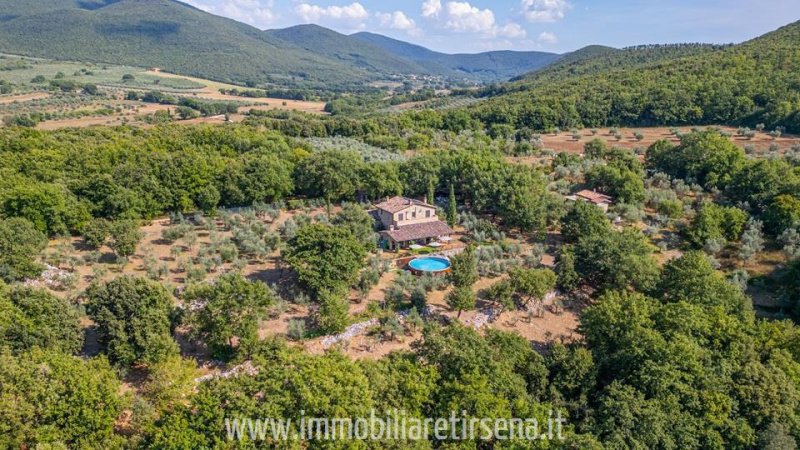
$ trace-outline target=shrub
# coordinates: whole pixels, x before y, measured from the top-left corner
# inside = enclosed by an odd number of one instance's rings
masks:
[[[287,333],[287,337],[293,340],[297,341],[301,340],[305,338],[307,334],[307,328],[306,321],[302,319],[291,319],[288,323]]]

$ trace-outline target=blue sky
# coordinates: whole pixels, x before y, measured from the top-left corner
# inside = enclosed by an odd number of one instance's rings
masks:
[[[591,44],[600,44],[618,47],[648,43],[700,42],[720,43],[741,42],[800,19],[800,0],[493,0],[201,0],[183,0],[201,9],[247,23],[262,29],[280,28],[303,23],[316,23],[347,34],[358,31],[372,31],[446,52],[474,52],[501,49],[566,52]]]

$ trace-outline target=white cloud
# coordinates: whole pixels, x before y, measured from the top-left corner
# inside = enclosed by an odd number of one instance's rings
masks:
[[[555,22],[564,19],[566,13],[572,6],[568,0],[521,0],[521,5],[524,17],[530,22]]]
[[[381,27],[405,31],[412,35],[418,35],[422,32],[417,27],[415,21],[407,16],[403,11],[395,11],[391,13],[377,13],[376,16],[377,17]]]
[[[422,6],[422,16],[428,18],[434,17],[438,17],[439,13],[442,11],[442,7],[441,0],[425,0]]]
[[[556,35],[552,33],[544,31],[540,33],[537,39],[537,42],[543,44],[554,44],[558,43],[558,39]]]
[[[523,27],[518,24],[513,22],[510,22],[506,24],[495,28],[495,35],[511,39],[523,39],[527,37],[527,32]]]
[[[194,0],[186,0],[187,3],[209,13],[226,17],[258,27],[264,27],[270,24],[275,20],[276,16],[274,12],[274,0],[225,0],[208,3],[204,1]]]
[[[465,1],[449,1],[442,7],[438,0],[432,0],[439,5],[440,13],[436,15],[445,29],[461,33],[476,33],[486,38],[524,39],[527,35],[526,30],[516,22],[509,22],[503,25],[497,24],[494,12],[489,8],[481,9]],[[425,6],[430,6],[427,1],[423,8],[423,16],[426,12]],[[432,13],[433,9],[428,9]]]
[[[489,9],[480,9],[467,2],[463,2],[451,1],[446,4],[446,18],[445,27],[454,31],[463,32],[491,32],[495,26],[495,17],[493,11]]]
[[[369,17],[369,13],[360,3],[356,2],[349,5],[339,6],[334,5],[323,7],[306,3],[301,3],[295,7],[295,12],[304,20],[310,22],[315,22],[324,19],[340,20],[354,22],[361,21]]]

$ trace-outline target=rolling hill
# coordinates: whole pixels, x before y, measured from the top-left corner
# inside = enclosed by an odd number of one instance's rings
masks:
[[[559,58],[558,54],[543,52],[493,51],[474,54],[447,54],[433,51],[421,46],[390,38],[382,35],[365,32],[361,32],[350,36],[356,39],[377,46],[396,56],[415,62],[433,74],[456,78],[460,78],[483,82],[490,82],[503,81],[519,75],[540,69],[554,62]]]
[[[763,122],[768,128],[785,127],[788,131],[800,132],[800,21],[744,43],[722,46],[696,44],[643,46],[619,50],[600,47],[585,48],[565,57],[546,68],[530,74],[518,80],[483,92],[490,98],[468,112],[488,125],[499,123],[544,130],[556,127],[565,128],[579,127],[724,124],[751,126]]]
[[[43,58],[161,68],[167,71],[225,82],[248,84],[264,83],[343,90],[398,74],[433,75],[455,80],[484,81],[501,81],[540,68],[556,59],[558,55],[535,52],[490,52],[471,55],[447,55],[377,35],[362,34],[347,36],[316,25],[302,25],[280,30],[263,31],[239,22],[210,14],[176,0],[0,0],[0,52]],[[398,51],[402,47],[420,49],[415,53]]]
[[[260,30],[238,22],[206,13],[183,3],[171,0],[0,0],[2,15],[0,26],[0,51],[28,56],[142,66],[156,66],[169,71],[227,82],[269,81],[280,83],[299,81],[315,84],[366,80],[375,77],[365,70],[325,58],[279,40]]]
[[[317,55],[343,63],[349,66],[383,74],[412,73],[427,73],[426,69],[409,60],[397,56],[379,47],[317,25],[298,25],[289,28],[265,31],[266,34]]]

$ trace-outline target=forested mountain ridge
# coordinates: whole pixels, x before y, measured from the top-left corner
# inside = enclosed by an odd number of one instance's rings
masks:
[[[172,72],[220,81],[247,84],[265,83],[335,90],[348,90],[377,79],[386,79],[393,75],[427,75],[468,82],[502,81],[545,66],[557,58],[556,54],[537,52],[490,52],[466,55],[449,55],[423,49],[429,56],[419,59],[399,54],[382,45],[388,40],[407,47],[411,44],[375,35],[370,38],[344,35],[317,25],[301,25],[279,30],[263,31],[249,25],[207,13],[190,5],[174,0],[0,0],[0,52],[42,58],[160,68]]]
[[[783,127],[790,131],[800,131],[800,21],[742,44],[724,47],[701,45],[647,46],[618,50],[595,50],[587,57],[570,60],[569,56],[547,68],[516,81],[484,92],[493,98],[472,109],[472,115],[488,124],[502,123],[542,130],[555,127],[567,128],[585,126],[594,127],[620,125],[636,126],[665,125],[724,124],[753,126],[763,122],[768,128]]]
[[[345,63],[352,66],[386,74],[399,73],[427,73],[427,70],[411,61],[403,59],[385,51],[381,48],[366,42],[360,41],[326,28],[316,25],[298,25],[289,28],[265,31],[269,35],[310,52]]]
[[[377,34],[366,32],[360,32],[350,36],[358,40],[376,45],[397,56],[415,62],[435,74],[460,77],[487,82],[506,80],[518,75],[540,69],[557,60],[560,56],[554,53],[531,51],[492,51],[473,54],[447,54],[433,51],[421,46],[401,41]]]
[[[45,2],[26,0],[0,0],[1,21],[0,32],[0,51],[29,56],[160,68],[169,71],[227,82],[275,82],[281,84],[304,81],[312,85],[324,82],[331,83],[366,80],[374,76],[366,71],[322,57],[277,39],[253,27],[226,18],[215,16],[175,0],[113,0],[93,1],[49,0]]]

